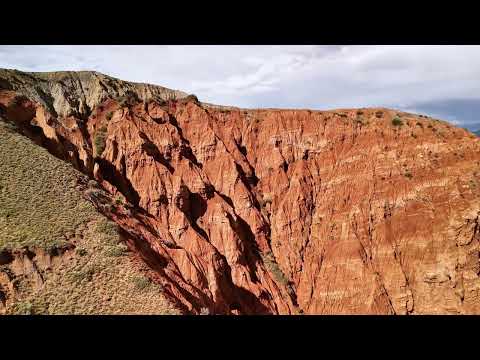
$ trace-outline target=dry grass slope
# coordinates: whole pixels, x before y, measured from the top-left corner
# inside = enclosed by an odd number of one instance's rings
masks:
[[[74,244],[75,249],[64,252],[57,252],[48,266],[43,266],[38,257],[33,258],[38,274],[33,273],[15,265],[15,261],[0,266],[0,294],[8,294],[6,302],[0,303],[0,313],[13,314],[177,314],[178,312],[163,296],[161,287],[148,280],[148,268],[137,260],[122,242],[116,225],[97,212],[91,203],[85,200],[80,191],[76,189],[77,179],[82,175],[69,165],[54,157],[46,151],[10,129],[8,125],[0,119],[0,250],[14,253],[26,248],[35,253],[41,248],[52,254],[67,243]],[[2,280],[9,279],[9,284]],[[11,287],[14,291],[6,291]]]
[[[28,139],[21,136],[8,129],[4,122],[0,120],[0,231],[2,235],[0,239],[0,251],[6,248],[14,248],[22,246],[28,246],[46,248],[60,246],[66,242],[66,237],[70,236],[80,224],[87,222],[96,212],[92,205],[82,198],[81,193],[76,190],[77,178],[81,175],[70,165],[55,158],[42,148],[31,143]]]

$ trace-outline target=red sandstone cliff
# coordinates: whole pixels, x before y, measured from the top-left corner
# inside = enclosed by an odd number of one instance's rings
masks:
[[[145,87],[102,79],[93,81],[86,74],[62,73],[43,79],[17,72],[0,73],[0,116],[20,126],[24,134],[98,181],[110,194],[112,199],[121,199],[122,206],[111,206],[93,197],[97,207],[127,232],[129,246],[140,254],[157,275],[154,280],[162,284],[166,294],[187,313],[199,313],[203,307],[217,314],[449,314],[480,313],[479,215],[480,211],[480,142],[471,133],[441,121],[386,109],[337,110],[333,111],[228,109],[202,104],[195,97],[165,89],[144,91]],[[40,92],[32,89],[33,84],[43,81]],[[121,91],[127,84],[130,92]],[[85,81],[91,86],[87,93]]]

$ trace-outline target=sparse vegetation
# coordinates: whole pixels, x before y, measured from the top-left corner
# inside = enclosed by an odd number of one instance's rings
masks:
[[[186,102],[191,101],[196,102],[194,103],[198,103],[199,101],[197,96],[193,94],[191,94],[189,95],[183,99],[182,100]]]
[[[94,140],[95,152],[96,156],[101,156],[101,155],[105,149],[106,143],[107,129],[105,126],[101,126],[95,133]]]
[[[87,250],[83,248],[77,248],[76,250],[76,254],[78,254],[80,256],[84,256],[88,254]]]
[[[121,108],[122,107],[127,107],[132,106],[136,103],[137,103],[141,101],[137,94],[131,91],[127,91],[124,95],[120,96],[115,99]]]
[[[4,128],[4,123],[0,120],[0,227],[2,231],[0,238],[0,250],[25,246],[41,247],[46,249],[52,246],[60,246],[66,242],[65,234],[73,233],[79,225],[86,222],[96,213],[93,207],[75,189],[77,178],[83,176],[71,166],[55,158],[45,150],[32,144],[29,140]]]
[[[413,176],[408,170],[405,174],[404,172],[404,176],[408,178],[408,179],[412,179],[413,177]]]
[[[124,107],[128,106],[129,103],[127,98],[125,97],[121,97],[117,99],[118,103],[120,107]]]
[[[17,131],[18,131],[18,127],[15,123],[11,122],[2,122],[3,131],[10,132],[8,133],[13,133]]]
[[[113,111],[112,113],[111,111],[107,113],[106,116],[107,121],[110,121],[111,120],[113,116]]]
[[[132,282],[133,282],[136,289],[139,290],[143,290],[150,286],[151,284],[151,280],[144,276],[136,276],[132,278]]]
[[[119,243],[120,239],[119,238],[119,229],[117,225],[113,222],[109,220],[105,219],[97,222],[95,226],[95,231],[98,236],[101,236],[105,243],[112,244],[114,245]]]
[[[125,255],[126,251],[127,253],[127,248],[125,245],[121,244],[118,245],[108,246],[105,252],[106,255],[112,257],[117,257]]]
[[[88,268],[80,270],[81,271],[75,271],[70,274],[71,279],[75,282],[90,281],[92,280],[93,276],[95,273],[95,268],[93,267],[88,267]]]
[[[16,95],[11,101],[9,105],[12,106],[19,106],[26,101],[28,101],[28,98],[23,95]]]
[[[106,221],[99,222],[96,227],[96,231],[110,236],[117,236],[118,234],[118,226],[113,222],[108,220],[104,220]]]
[[[288,284],[288,280],[280,268],[275,259],[274,255],[270,252],[269,252],[265,254],[262,254],[262,260],[266,267],[273,275],[276,281],[281,284],[285,286]]]

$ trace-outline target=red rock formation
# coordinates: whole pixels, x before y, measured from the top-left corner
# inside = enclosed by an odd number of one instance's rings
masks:
[[[99,181],[113,195],[127,199],[127,206],[104,211],[129,234],[129,242],[155,271],[167,294],[188,312],[197,313],[206,306],[212,313],[233,314],[379,314],[480,313],[479,215],[480,211],[480,145],[477,137],[447,123],[386,109],[321,111],[224,109],[205,105],[192,98],[163,101],[148,100],[122,104],[111,98],[98,104],[84,120],[74,114],[67,117],[56,116],[34,101],[14,101],[16,94],[11,90],[0,92],[0,106],[6,118],[21,125],[24,133]]]

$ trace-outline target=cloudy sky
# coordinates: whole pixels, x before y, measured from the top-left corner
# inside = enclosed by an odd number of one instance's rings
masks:
[[[29,71],[94,70],[125,80],[152,83],[196,94],[201,101],[225,105],[248,107],[303,108],[318,109],[381,106],[431,115],[475,130],[480,128],[480,73],[480,46],[416,46],[0,46],[0,67]]]

